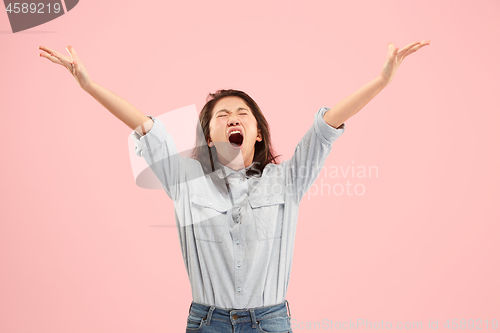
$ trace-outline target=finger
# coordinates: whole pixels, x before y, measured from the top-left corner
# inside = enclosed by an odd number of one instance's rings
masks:
[[[420,44],[421,43],[420,41],[418,42],[411,43],[406,46],[402,49],[401,49],[400,53],[404,53],[403,54],[410,49],[415,46]]]
[[[40,46],[39,48],[49,53],[51,57],[54,57],[58,59],[62,65],[66,66],[66,67],[70,66],[70,64],[72,60],[68,57],[64,56],[56,51],[53,50],[47,47],[44,47]],[[53,60],[50,58],[49,58],[49,59]]]
[[[403,54],[402,53],[402,58],[403,58],[409,55],[410,54],[411,54],[423,47],[429,44],[419,44],[417,45],[416,45],[410,49],[408,50]]]
[[[43,46],[39,46],[39,50],[40,49],[50,54],[52,54],[56,52],[57,51],[55,51],[50,48]]]
[[[400,47],[396,48],[393,46],[395,45],[392,45],[392,49],[389,52],[391,60],[392,59],[393,59],[397,56],[399,48]]]
[[[393,55],[395,50],[396,50],[395,45],[392,43],[388,43],[388,53],[392,55]]]
[[[52,55],[57,58],[62,64],[65,67],[71,72],[73,72],[73,68],[72,70],[73,65],[72,62],[73,60],[68,57],[62,56],[61,54],[57,53],[56,53]]]
[[[61,54],[57,52],[56,52],[51,55],[55,57],[59,60],[63,63],[63,64],[68,65],[72,62],[70,58]]]
[[[55,63],[59,64],[63,66],[64,66],[64,65],[60,60],[55,57],[50,55],[51,54],[44,53],[40,53],[40,56],[43,57],[44,57]]]
[[[413,53],[422,47],[417,47],[419,48],[414,48],[408,51],[404,56],[404,57],[408,56],[408,55]]]
[[[79,61],[79,58],[77,54],[76,53],[75,49],[70,45],[69,44],[66,48],[69,53],[71,54],[72,58],[78,61]]]
[[[413,45],[412,47],[407,49],[408,50],[401,50],[402,53],[403,51],[403,57],[414,52],[424,46],[429,45],[430,45],[430,40],[423,40],[425,41],[416,42],[408,45]]]
[[[47,47],[41,46],[38,48],[48,53],[48,59],[53,60],[54,57],[60,61],[62,63],[61,59],[59,58],[63,55],[59,55],[58,52],[55,51]]]

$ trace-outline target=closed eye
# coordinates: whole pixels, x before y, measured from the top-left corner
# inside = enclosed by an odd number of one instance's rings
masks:
[[[217,116],[217,118],[225,116],[227,116],[227,113],[219,113]],[[238,114],[243,115],[248,115],[248,112],[241,112]]]

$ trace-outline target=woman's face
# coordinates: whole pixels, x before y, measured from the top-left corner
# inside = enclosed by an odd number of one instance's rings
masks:
[[[210,138],[208,142],[210,146],[215,145],[220,163],[224,164],[234,170],[238,170],[250,166],[253,160],[255,149],[255,143],[262,140],[260,131],[257,127],[257,121],[248,105],[239,97],[233,96],[229,96],[221,99],[215,104],[209,125],[210,133]]]

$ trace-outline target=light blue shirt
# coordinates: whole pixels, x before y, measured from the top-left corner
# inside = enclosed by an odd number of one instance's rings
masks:
[[[246,170],[256,165],[236,171],[220,164],[212,174],[204,174],[201,165],[197,160],[179,155],[172,137],[166,131],[164,123],[149,114],[154,123],[149,132],[144,137],[135,132],[131,134],[135,143],[135,151],[138,156],[143,156],[162,184],[165,191],[174,202],[176,223],[183,257],[190,282],[193,302],[229,309],[241,309],[268,306],[282,303],[285,299],[291,271],[295,236],[300,201],[317,177],[331,149],[331,145],[345,131],[345,123],[336,129],[325,122],[322,115],[330,108],[323,107],[315,114],[313,124],[297,145],[292,158],[279,164],[267,164],[261,175],[246,177]]]

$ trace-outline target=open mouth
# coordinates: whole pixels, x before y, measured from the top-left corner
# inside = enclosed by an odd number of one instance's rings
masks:
[[[236,130],[229,133],[229,141],[233,147],[237,148],[241,147],[241,146],[243,142],[243,136],[239,130]]]

